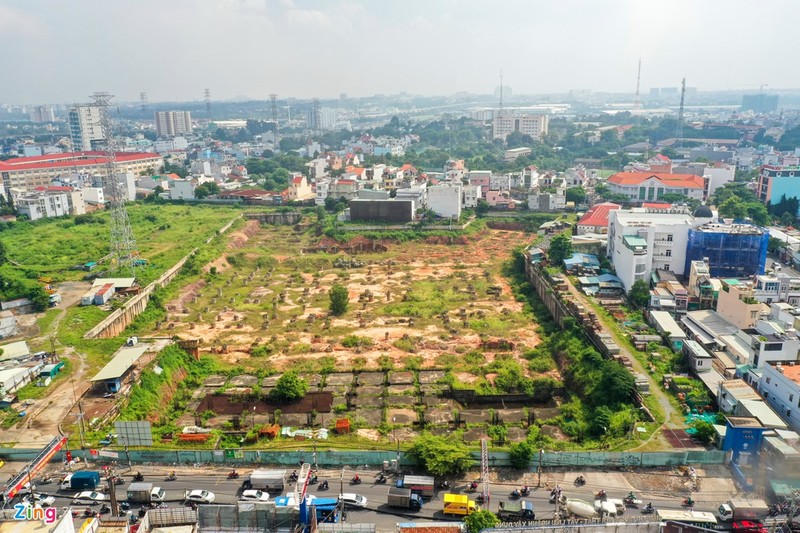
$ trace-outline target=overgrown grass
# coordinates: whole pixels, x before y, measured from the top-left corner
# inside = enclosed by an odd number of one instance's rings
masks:
[[[56,333],[52,329],[53,324],[61,312],[61,310],[57,309],[49,309],[44,312],[44,314],[37,320],[37,324],[39,328],[40,335],[47,335]]]
[[[18,400],[35,399],[40,399],[46,397],[54,388],[58,383],[64,380],[72,374],[73,370],[73,363],[67,359],[63,359],[64,365],[56,376],[47,387],[36,386],[37,380],[26,385],[17,391]]]

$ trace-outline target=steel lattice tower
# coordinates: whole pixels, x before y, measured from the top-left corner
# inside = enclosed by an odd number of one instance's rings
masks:
[[[278,121],[277,98],[277,94],[273,94],[275,93],[269,95],[271,106],[272,120],[275,125],[275,130],[277,133],[278,127]]]
[[[110,241],[110,250],[119,270],[128,270],[135,278],[135,261],[138,255],[126,207],[127,193],[126,189],[121,183],[116,171],[115,145],[109,109],[110,102],[113,96],[107,93],[95,93],[92,97],[95,105],[100,108],[101,126],[105,138],[106,174],[104,180],[104,188],[110,197],[111,224]]]

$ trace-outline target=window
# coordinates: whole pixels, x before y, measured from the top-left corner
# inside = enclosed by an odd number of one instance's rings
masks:
[[[790,394],[789,396],[789,400],[790,402],[793,401],[793,394]]]
[[[781,351],[782,349],[783,344],[781,343],[767,343],[765,344],[764,345],[764,351]]]
[[[672,251],[671,249],[667,249],[665,254],[667,257],[671,257],[671,253]]]
[[[666,239],[668,242],[672,242],[673,240],[673,236],[672,234],[668,234]]]
[[[787,410],[786,413],[786,417],[789,418],[791,417],[791,410]]]
[[[751,311],[750,315],[751,319],[756,319],[758,315],[758,311]]]

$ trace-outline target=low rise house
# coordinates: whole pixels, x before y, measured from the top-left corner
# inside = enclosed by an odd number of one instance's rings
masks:
[[[765,365],[758,386],[759,391],[764,399],[793,430],[800,431],[800,365],[793,361],[789,361],[785,363],[777,362]]]
[[[760,400],[761,398],[758,392],[745,381],[737,378],[738,379],[728,379],[719,383],[717,395],[717,400],[720,410],[725,413],[734,413],[739,403],[745,400]]]
[[[593,205],[577,223],[577,235],[590,234],[607,234],[609,223],[609,211],[622,208],[619,204],[608,202]]]
[[[683,340],[682,354],[688,359],[689,365],[693,372],[699,374],[699,373],[711,371],[713,367],[712,362],[714,357],[698,343],[691,340]]]
[[[650,322],[660,335],[667,341],[669,346],[676,352],[681,352],[683,345],[687,338],[686,334],[668,312],[664,311],[652,311],[649,315]]]
[[[458,219],[461,213],[462,197],[461,185],[454,185],[444,184],[428,187],[427,192],[427,202],[428,208],[441,217],[446,218]]]
[[[480,185],[467,185],[462,187],[463,195],[463,208],[475,208],[478,204],[478,200],[483,199],[482,193],[482,189]]]

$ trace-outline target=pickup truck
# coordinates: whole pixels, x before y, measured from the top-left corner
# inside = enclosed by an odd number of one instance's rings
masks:
[[[535,520],[534,504],[531,502],[523,500],[515,501],[500,502],[497,517],[502,521],[528,521]]]

